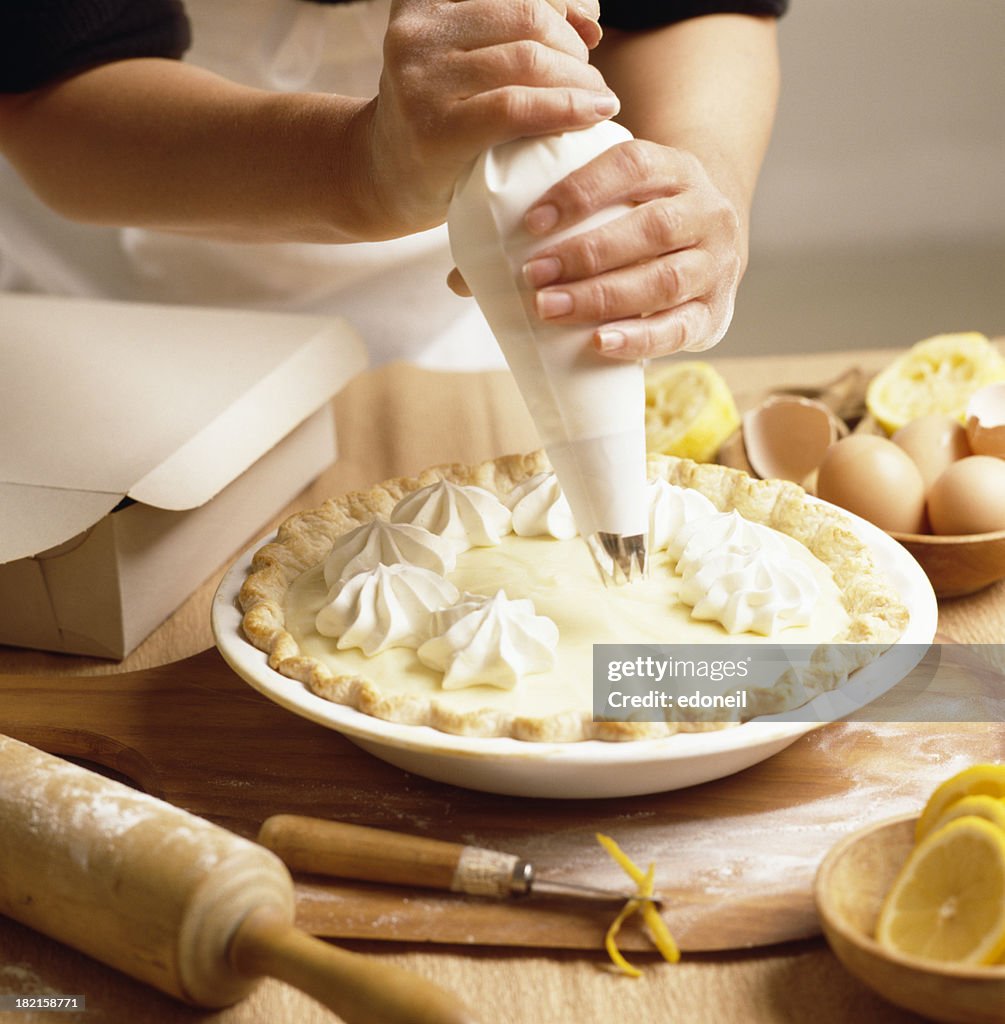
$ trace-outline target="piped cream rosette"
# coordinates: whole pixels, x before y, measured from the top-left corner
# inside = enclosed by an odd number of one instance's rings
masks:
[[[325,561],[324,576],[330,587],[327,600],[314,621],[319,634],[335,639],[340,650],[356,647],[369,657],[395,646],[414,648],[421,663],[442,673],[444,690],[480,685],[512,689],[524,676],[548,670],[553,665],[560,632],[552,620],[536,614],[531,600],[509,600],[502,589],[492,597],[461,592],[444,577],[454,566],[457,552],[499,544],[512,527],[513,514],[494,494],[476,486],[464,486],[441,480],[403,497],[393,508],[388,521],[377,519],[337,539]],[[553,474],[540,474],[511,497],[525,536],[556,535],[569,529],[563,510],[564,500]]]

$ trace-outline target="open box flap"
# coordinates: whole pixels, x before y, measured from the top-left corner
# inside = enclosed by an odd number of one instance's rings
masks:
[[[93,491],[79,491],[4,483],[0,483],[0,564],[43,551],[56,546],[88,529],[119,503],[124,495]]]
[[[206,502],[336,393],[366,362],[365,350],[355,331],[339,318],[85,300],[0,293],[0,485],[15,498],[0,511],[0,562],[33,555],[67,539],[96,522],[126,494],[146,503],[172,509],[194,508]]]
[[[164,509],[180,510],[201,506],[333,396],[353,376],[366,367],[366,352],[342,321],[334,321],[302,345],[292,356],[241,396],[209,424],[128,490],[130,498]]]

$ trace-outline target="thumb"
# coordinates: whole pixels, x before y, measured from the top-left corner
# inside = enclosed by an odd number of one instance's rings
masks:
[[[599,24],[600,10],[599,0],[568,0],[566,16],[569,22],[576,30],[588,48],[592,49],[599,43],[602,36],[602,30]]]

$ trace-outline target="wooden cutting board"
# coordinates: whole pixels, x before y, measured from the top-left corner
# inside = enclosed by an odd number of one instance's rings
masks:
[[[623,889],[627,881],[593,839],[596,831],[608,833],[640,864],[655,862],[657,884],[670,899],[666,918],[684,950],[740,949],[798,939],[818,932],[810,885],[824,851],[846,833],[873,821],[918,809],[935,784],[971,762],[1002,759],[1005,742],[1000,725],[837,724],[825,727],[742,774],[683,791],[618,800],[550,801],[490,795],[425,780],[372,758],[338,734],[287,712],[246,686],[212,649],[175,664],[103,677],[0,676],[0,731],[58,754],[86,760],[126,776],[145,790],[251,838],[265,818],[280,811],[326,817],[505,850],[527,858],[542,875]],[[299,923],[309,931],[329,937],[554,948],[598,948],[614,911],[609,907],[538,901],[500,903],[430,892],[306,878],[298,880]],[[652,948],[634,924],[623,932],[623,949]]]

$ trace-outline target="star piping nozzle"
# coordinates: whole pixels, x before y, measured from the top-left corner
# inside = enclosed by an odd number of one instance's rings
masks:
[[[647,538],[645,534],[631,535],[623,535],[599,531],[586,538],[586,543],[596,567],[605,586],[620,585],[645,578],[648,569],[647,556]]]

